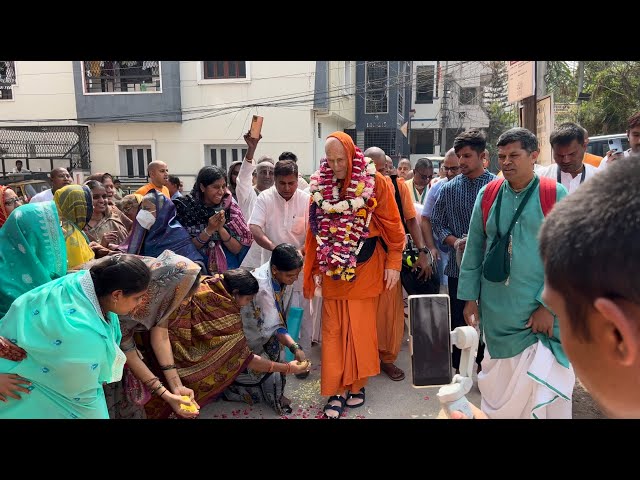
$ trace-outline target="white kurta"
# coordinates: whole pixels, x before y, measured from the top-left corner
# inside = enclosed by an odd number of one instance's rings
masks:
[[[252,214],[248,222],[249,225],[256,225],[260,227],[271,241],[276,245],[283,243],[290,243],[299,249],[304,245],[309,222],[309,215],[310,195],[298,189],[288,201],[281,197],[274,185],[259,195],[254,205]],[[271,251],[262,249],[260,266],[271,259]]]
[[[281,197],[274,186],[262,192],[257,198],[248,225],[258,225],[271,241],[276,245],[283,243],[289,243],[300,249],[304,245],[309,222],[309,211],[310,195],[298,189],[288,201]],[[305,350],[311,347],[311,341],[313,326],[310,301],[303,296],[303,275],[301,274],[293,285],[293,293],[292,306],[297,306],[304,309],[299,342]],[[259,261],[262,266],[269,262],[272,252],[258,246],[260,253]],[[241,265],[246,268],[251,268],[250,262],[255,262],[255,258],[247,256]]]
[[[29,203],[34,203],[50,201],[54,200],[54,196],[51,189],[47,189],[47,190],[41,192],[35,195],[31,198]]]
[[[567,190],[569,194],[575,191],[581,184],[582,172],[574,177],[569,173],[561,172],[561,183]],[[558,165],[554,163],[552,164],[540,169],[537,172],[538,175],[550,178],[557,180]],[[584,182],[588,181],[591,178],[598,172],[597,168],[589,164],[584,163],[585,173]]]

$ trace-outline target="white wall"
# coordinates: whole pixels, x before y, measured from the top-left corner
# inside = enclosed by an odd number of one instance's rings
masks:
[[[464,112],[464,117],[456,122],[454,126],[460,125],[463,129],[476,128],[487,128],[489,125],[489,120],[478,104],[483,98],[482,91],[479,87],[484,76],[490,74],[491,70],[483,64],[485,62],[448,62],[455,65],[453,68],[449,69],[449,73],[457,85],[461,88],[474,87],[478,89],[477,103],[473,105],[460,105],[457,101],[457,95],[458,89],[454,87],[452,92],[453,108],[458,112]]]
[[[324,153],[324,138],[331,132],[349,127],[355,120],[355,98],[341,96],[331,104],[332,109],[328,115],[316,117],[313,107],[313,98],[315,83],[315,61],[285,62],[248,62],[247,78],[236,81],[203,81],[199,62],[184,60],[181,64],[181,89],[183,116],[183,123],[123,124],[92,124],[90,128],[92,171],[106,171],[121,175],[115,142],[155,141],[155,158],[167,162],[170,172],[181,177],[186,189],[190,188],[198,171],[209,159],[205,154],[205,145],[235,145],[247,147],[242,136],[248,131],[252,115],[257,114],[263,116],[262,138],[255,156],[269,155],[275,158],[286,149],[293,152],[299,157],[298,166],[303,174],[312,174]],[[226,107],[242,106],[258,102],[263,106],[226,111],[218,110]],[[268,103],[280,103],[285,101],[298,101],[297,105],[265,106]],[[333,70],[329,81],[338,82],[339,70]],[[322,139],[318,139],[317,123],[321,123]],[[217,115],[207,118],[193,119],[204,115]],[[355,65],[351,76],[355,80]],[[345,62],[330,62],[337,65]]]
[[[72,119],[76,117],[76,108],[74,88],[72,61],[15,61],[17,83],[13,87],[13,100],[0,100],[0,125],[5,120],[24,120],[28,123],[33,120],[42,119]],[[4,123],[6,125],[20,125],[15,123]],[[65,124],[65,122],[60,122],[56,125]],[[75,125],[75,121],[70,123]]]
[[[329,109],[329,113],[340,117],[347,124],[355,124],[356,120],[355,109],[356,61],[329,61],[329,91],[331,95]],[[342,128],[349,128],[350,126]]]

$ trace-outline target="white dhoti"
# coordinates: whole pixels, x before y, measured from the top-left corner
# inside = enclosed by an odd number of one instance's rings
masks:
[[[551,351],[539,341],[514,357],[506,359],[492,359],[487,348],[482,365],[482,370],[478,375],[478,386],[482,395],[481,410],[491,418],[503,418],[570,419],[572,415],[572,395],[575,382],[575,375],[572,366],[566,368],[559,364]]]

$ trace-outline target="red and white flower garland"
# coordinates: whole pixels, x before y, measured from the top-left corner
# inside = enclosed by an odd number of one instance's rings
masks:
[[[351,281],[355,278],[356,258],[364,242],[369,235],[369,226],[371,215],[377,204],[375,197],[375,165],[371,159],[363,156],[362,152],[356,146],[356,156],[353,160],[351,178],[344,180],[349,182],[344,199],[340,199],[340,189],[337,179],[325,159],[321,163],[320,168],[310,179],[310,190],[313,200],[310,212],[310,224],[318,244],[317,255],[321,272],[335,279]]]

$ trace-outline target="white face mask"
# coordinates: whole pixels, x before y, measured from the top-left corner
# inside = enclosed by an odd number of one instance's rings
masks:
[[[147,210],[141,209],[137,214],[136,219],[143,229],[149,230],[153,226],[155,222],[155,218],[153,214]]]

